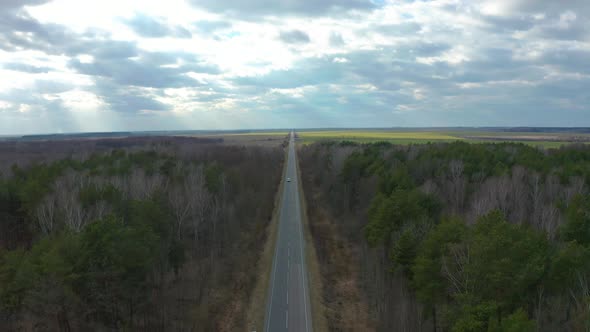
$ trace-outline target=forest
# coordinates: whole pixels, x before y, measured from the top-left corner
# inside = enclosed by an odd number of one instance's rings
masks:
[[[135,137],[118,139],[0,142],[0,330],[78,331],[99,330],[166,330],[229,331],[245,325],[245,308],[256,278],[255,263],[265,241],[265,230],[271,219],[273,204],[284,161],[284,146],[229,146],[217,139],[170,137]]]
[[[361,330],[401,331],[589,331],[590,323],[590,149],[588,145],[572,145],[549,150],[516,143],[471,144],[462,142],[415,145],[394,145],[386,143],[361,144],[346,142],[320,142],[300,147],[299,154],[311,231],[319,258],[324,285],[323,296],[331,330]]]

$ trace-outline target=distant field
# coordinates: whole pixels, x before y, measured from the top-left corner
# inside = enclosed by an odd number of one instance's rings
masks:
[[[328,139],[357,140],[364,141],[402,140],[405,141],[454,140],[462,139],[461,138],[440,132],[408,132],[386,131],[362,131],[345,130],[341,131],[315,131],[307,132],[303,131],[298,133],[300,137],[307,141],[314,141]]]
[[[223,138],[223,143],[231,145],[261,145],[270,146],[279,145],[283,143],[288,134],[288,131],[278,131],[274,132],[268,131],[262,131],[254,132],[237,133],[224,133],[222,132],[218,134],[205,134],[190,135],[194,137],[219,138]]]
[[[241,133],[221,134],[224,136],[286,136],[290,132],[286,131],[279,131],[275,132],[269,131],[258,131],[260,132],[252,131],[254,132]]]
[[[473,143],[484,143],[515,142],[522,143],[534,146],[540,146],[548,148],[555,148],[567,144],[578,142],[588,143],[590,140],[590,135],[573,135],[565,133],[553,133],[549,134],[529,133],[514,133],[485,131],[480,132],[474,131],[459,131],[455,132],[445,131],[427,131],[419,130],[415,131],[399,130],[325,130],[321,131],[302,131],[296,132],[304,144],[308,144],[319,141],[351,141],[363,143],[368,143],[380,141],[385,141],[394,144],[419,144],[443,142],[463,141]]]

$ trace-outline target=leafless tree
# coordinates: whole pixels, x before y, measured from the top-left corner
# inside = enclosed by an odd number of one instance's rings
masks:
[[[421,191],[427,194],[436,194],[438,191],[438,187],[436,183],[431,179],[427,179],[424,183],[420,188]]]
[[[199,166],[190,169],[186,179],[186,183],[188,186],[191,204],[190,203],[194,239],[197,243],[198,237],[199,227],[204,220],[211,203],[210,198],[210,194],[207,189],[206,184],[203,167]]]
[[[157,190],[165,186],[166,183],[163,176],[158,173],[148,177],[143,169],[138,168],[133,170],[131,174],[127,183],[129,187],[128,191],[131,198],[136,199],[144,200],[148,198]]]
[[[462,160],[453,160],[449,162],[450,195],[451,203],[453,208],[453,212],[455,213],[459,212],[462,208],[465,197],[465,193],[466,181],[463,175],[464,166]]]
[[[182,232],[185,222],[188,218],[191,210],[191,200],[186,190],[186,186],[181,184],[170,187],[168,191],[168,200],[174,217],[177,236],[178,240],[182,238]]]
[[[555,205],[552,204],[543,206],[541,214],[540,225],[541,229],[547,232],[547,234],[550,239],[554,239],[557,234],[557,230],[559,226],[560,215],[559,211]]]
[[[65,225],[71,230],[75,232],[80,232],[86,223],[88,215],[79,202],[79,196],[80,190],[85,184],[87,182],[86,177],[72,171],[69,171],[55,182],[54,186],[58,205],[61,209],[63,213]]]
[[[95,205],[93,210],[94,212],[94,216],[92,219],[100,220],[107,216],[111,211],[112,210],[108,203],[107,202],[103,200],[99,200]]]
[[[55,226],[56,197],[53,193],[49,193],[51,194],[46,195],[36,208],[35,212],[39,225],[41,232],[46,235],[51,233]]]
[[[569,186],[565,188],[564,193],[564,199],[566,202],[570,202],[574,196],[584,193],[585,189],[585,181],[583,177],[575,176],[576,177],[571,177],[569,182]]]
[[[461,244],[453,244],[449,249],[449,255],[443,256],[441,261],[442,265],[442,271],[445,276],[452,286],[455,294],[462,294],[473,291],[470,286],[469,274],[465,272],[465,268],[469,263],[469,259],[470,259],[468,246]]]
[[[511,187],[510,193],[511,197],[510,201],[511,209],[509,217],[518,223],[525,222],[528,218],[528,209],[529,201],[526,199],[529,197],[528,192],[529,188],[527,178],[527,172],[525,168],[521,166],[516,166],[512,168]]]
[[[531,223],[533,226],[537,226],[541,218],[541,213],[543,194],[541,179],[541,176],[535,171],[530,177],[530,198],[532,206]]]

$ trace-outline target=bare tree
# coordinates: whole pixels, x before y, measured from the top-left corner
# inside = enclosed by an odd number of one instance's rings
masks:
[[[204,220],[211,203],[210,194],[207,190],[203,167],[199,166],[190,170],[186,180],[191,199],[191,213],[194,238],[195,242],[198,241],[198,237],[199,227]]]
[[[543,194],[541,181],[541,177],[538,173],[534,172],[530,177],[530,197],[532,206],[531,223],[534,226],[538,226],[541,218],[541,214],[542,202]]]
[[[510,215],[515,222],[520,223],[525,222],[528,218],[528,202],[527,197],[529,197],[528,192],[529,189],[527,183],[527,172],[525,168],[521,166],[516,166],[512,168],[511,186],[510,195],[512,196],[510,203],[511,206],[510,211]]]
[[[151,176],[146,175],[143,169],[138,168],[133,170],[127,182],[129,187],[128,191],[131,198],[136,199],[144,200],[148,198],[157,190],[161,188],[165,185],[164,177],[159,174],[155,174]]]
[[[39,225],[41,232],[46,235],[51,233],[53,231],[55,224],[56,198],[52,192],[51,194],[46,195],[36,208],[35,212]]]
[[[559,222],[560,218],[559,210],[552,204],[543,206],[541,214],[540,225],[541,229],[547,232],[549,238],[554,239],[557,234],[557,230],[559,226]]]
[[[191,211],[191,201],[186,189],[186,185],[176,185],[171,187],[168,191],[168,200],[174,216],[177,238],[180,239],[182,238],[182,232],[183,226],[185,222],[188,218]]]
[[[88,216],[87,211],[84,210],[79,201],[79,196],[80,190],[87,182],[87,178],[77,173],[70,171],[56,181],[54,185],[57,202],[63,213],[65,225],[71,230],[79,233],[87,222]]]
[[[566,202],[570,202],[574,196],[584,193],[585,189],[585,181],[583,177],[575,176],[576,177],[571,177],[569,182],[570,184],[566,189],[565,187],[564,195],[564,199]]]
[[[463,203],[465,199],[465,191],[466,181],[463,175],[464,166],[462,160],[453,160],[449,162],[450,193],[451,202],[454,212],[456,213],[462,209]]]

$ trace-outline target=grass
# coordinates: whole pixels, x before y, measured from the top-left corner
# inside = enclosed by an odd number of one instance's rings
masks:
[[[460,132],[426,131],[366,130],[326,130],[324,131],[300,131],[298,134],[304,144],[310,144],[319,141],[351,141],[361,143],[370,143],[380,141],[384,141],[401,145],[461,141],[472,143],[488,143],[511,142],[520,143],[547,148],[557,148],[563,145],[570,144],[571,142],[566,141],[564,135],[564,141],[546,140],[522,140],[516,139],[512,140],[502,139],[502,137],[514,137],[516,133],[476,132]],[[540,134],[530,133],[526,134],[518,133],[518,137],[526,138],[528,136],[534,136]],[[491,136],[499,138],[496,140],[492,139],[477,139],[478,135],[489,137]],[[463,136],[476,136],[467,138]]]

